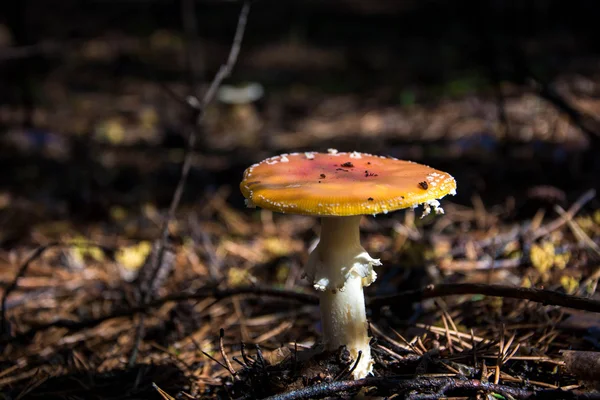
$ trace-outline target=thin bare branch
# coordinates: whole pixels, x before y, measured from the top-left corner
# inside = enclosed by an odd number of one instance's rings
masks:
[[[244,34],[250,6],[250,2],[245,2],[240,12],[236,31],[227,61],[220,68],[213,80],[208,91],[204,94],[203,101],[199,104],[195,98],[188,98],[188,102],[195,113],[195,120],[192,128],[188,135],[185,154],[178,183],[174,192],[167,215],[163,223],[160,237],[157,241],[158,245],[151,264],[152,268],[148,288],[154,287],[154,282],[157,276],[164,257],[169,235],[169,226],[174,217],[182,196],[192,163],[198,132],[198,127],[202,120],[205,108],[209,105],[222,82],[231,72],[237,60]],[[143,329],[139,328],[136,331],[136,344],[128,363],[133,366],[137,355],[138,344],[143,336]],[[153,291],[149,289],[142,296],[142,305],[147,304],[151,299]],[[189,29],[195,29],[195,24],[191,26],[185,26]],[[140,323],[145,322],[141,318]],[[196,32],[187,32],[193,34]]]
[[[547,305],[552,305],[600,313],[600,301],[543,289],[528,288],[498,285],[494,285],[470,283],[460,283],[458,284],[450,284],[430,285],[424,288],[402,292],[393,295],[374,297],[368,304],[371,308],[376,309],[380,308],[386,305],[401,304],[405,304],[411,302],[417,302],[425,299],[448,296],[474,294],[490,296],[512,298],[528,300]]]

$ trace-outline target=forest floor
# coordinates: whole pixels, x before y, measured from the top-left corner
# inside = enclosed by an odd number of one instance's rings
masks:
[[[597,398],[600,357],[600,202],[596,197],[600,160],[590,149],[589,136],[537,89],[503,81],[501,101],[494,87],[470,78],[457,78],[443,85],[400,89],[378,82],[367,89],[325,87],[319,82],[290,84],[291,68],[303,60],[303,75],[317,70],[329,76],[346,67],[344,53],[291,42],[258,49],[251,46],[240,68],[266,87],[261,99],[231,105],[217,99],[208,109],[181,203],[168,226],[168,243],[158,275],[150,270],[184,155],[186,107],[173,100],[168,90],[183,96],[188,85],[170,78],[181,65],[181,36],[162,30],[147,38],[109,35],[84,41],[35,86],[38,100],[31,116],[34,127],[22,128],[26,110],[9,104],[0,108],[1,134],[0,175],[0,297],[2,301],[0,348],[0,399],[134,399],[255,398],[304,399],[331,396],[349,397],[365,386],[371,395],[416,399]],[[318,233],[318,219],[246,208],[238,188],[244,167],[281,152],[331,149],[369,152],[417,161],[451,173],[458,181],[458,195],[441,201],[446,214],[419,219],[419,209],[362,219],[362,246],[382,262],[376,282],[366,289],[375,366],[374,377],[355,382],[347,380],[352,365],[340,353],[319,353],[320,325],[316,294],[302,276],[308,248]],[[600,115],[600,75],[570,73],[567,66],[551,87],[584,115]],[[268,80],[271,71],[288,71],[281,83]],[[141,65],[153,66],[149,74],[129,75]],[[211,43],[203,43],[204,52],[212,52]]]

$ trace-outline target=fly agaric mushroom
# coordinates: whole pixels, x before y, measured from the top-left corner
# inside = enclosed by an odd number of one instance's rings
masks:
[[[377,278],[372,266],[381,265],[380,261],[371,257],[360,244],[359,224],[362,215],[385,213],[400,209],[424,205],[423,217],[431,212],[444,213],[437,200],[448,194],[455,194],[456,183],[453,177],[444,172],[416,163],[356,152],[346,153],[330,149],[327,154],[314,152],[285,154],[269,158],[246,169],[240,186],[248,207],[259,207],[283,213],[321,216],[321,229],[319,242],[310,254],[306,268],[306,274],[320,294],[320,304],[324,343],[327,350],[335,350],[344,345],[354,360],[361,354],[360,359],[353,373],[355,380],[367,376],[372,370],[373,363],[370,350],[363,287],[371,284]]]

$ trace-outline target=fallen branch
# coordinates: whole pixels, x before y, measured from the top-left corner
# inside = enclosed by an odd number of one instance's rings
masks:
[[[600,301],[543,289],[524,288],[498,285],[462,283],[458,284],[448,284],[432,285],[419,289],[401,292],[393,295],[374,297],[366,304],[375,311],[384,306],[392,304],[400,304],[415,303],[425,299],[448,296],[472,294],[529,300],[547,305],[552,305],[600,313]],[[231,289],[204,288],[193,293],[180,293],[156,299],[144,305],[140,305],[136,307],[119,309],[109,314],[96,318],[79,321],[65,320],[59,320],[49,323],[32,326],[29,330],[14,337],[0,342],[17,341],[25,339],[32,336],[37,332],[56,327],[63,327],[72,330],[79,330],[95,326],[107,320],[122,317],[129,317],[137,313],[146,312],[150,309],[159,307],[166,303],[213,298],[215,302],[235,296],[242,295],[273,297],[289,300],[311,305],[318,305],[318,297],[312,294],[267,287],[239,287]]]
[[[580,380],[594,381],[599,382],[600,380],[600,352],[592,351],[584,351],[562,350],[561,353],[565,362],[565,367],[568,372],[572,374]]]
[[[316,385],[280,394],[263,399],[264,400],[300,400],[316,398],[322,398],[366,387],[375,387],[369,394],[374,393],[379,396],[387,396],[395,394],[406,394],[404,398],[413,400],[422,399],[435,399],[455,394],[465,395],[474,395],[483,392],[499,394],[507,398],[522,399],[531,399],[584,400],[600,399],[600,393],[595,392],[569,391],[558,389],[525,389],[504,385],[485,382],[473,379],[462,379],[454,377],[427,377],[405,378],[390,376],[386,377],[365,378],[351,381],[341,381]]]
[[[544,289],[527,288],[499,285],[494,285],[470,283],[461,283],[457,284],[448,284],[430,285],[424,288],[402,292],[393,295],[374,297],[367,303],[370,308],[377,309],[387,305],[414,303],[426,299],[448,296],[475,294],[490,296],[520,299],[528,300],[546,305],[559,306],[593,312],[600,313],[600,301]]]

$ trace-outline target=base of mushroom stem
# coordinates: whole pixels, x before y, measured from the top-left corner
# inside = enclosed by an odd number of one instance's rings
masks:
[[[354,367],[360,351],[361,353],[360,359],[353,372],[354,379],[359,379],[367,376],[372,370],[373,362],[371,357],[370,338],[368,334],[368,323],[366,317],[362,278],[353,273],[347,280],[343,290],[332,291],[328,289],[319,293],[322,319],[324,344],[327,350],[336,350],[343,346],[348,350],[353,361],[352,367]]]

